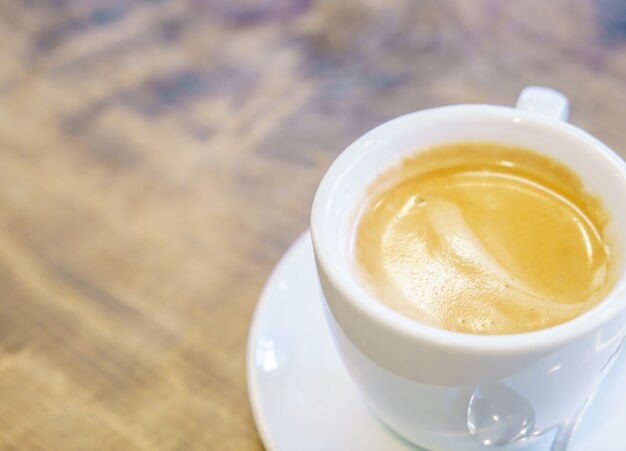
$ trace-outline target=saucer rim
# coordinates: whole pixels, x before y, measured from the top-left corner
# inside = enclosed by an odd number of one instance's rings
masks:
[[[262,443],[267,450],[276,450],[277,446],[271,438],[268,425],[263,419],[261,408],[260,390],[258,385],[259,379],[255,377],[256,371],[255,343],[262,313],[268,301],[270,288],[275,285],[275,281],[283,272],[283,268],[290,260],[292,255],[306,238],[310,236],[310,229],[308,228],[293,241],[274,266],[263,287],[258,297],[252,318],[250,322],[249,331],[246,343],[246,382],[250,407],[255,424]]]

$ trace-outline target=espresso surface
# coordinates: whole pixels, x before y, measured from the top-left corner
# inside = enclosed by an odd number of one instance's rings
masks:
[[[599,200],[586,193],[579,178],[567,168],[553,160],[528,150],[490,143],[462,143],[430,149],[405,160],[399,167],[385,174],[371,186],[370,198],[361,214],[354,241],[353,252],[363,277],[380,301],[403,315],[428,324],[456,331],[484,334],[511,334],[541,329],[572,319],[596,305],[611,287],[610,278],[612,263],[611,249],[605,233],[608,217]]]

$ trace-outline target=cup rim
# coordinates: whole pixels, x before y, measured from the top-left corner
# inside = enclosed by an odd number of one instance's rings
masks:
[[[483,104],[460,104],[432,108],[409,113],[387,121],[363,134],[342,151],[325,173],[315,194],[311,212],[311,235],[317,263],[345,301],[351,303],[354,309],[385,330],[400,333],[403,337],[438,346],[450,347],[470,353],[493,354],[544,351],[573,341],[601,327],[626,309],[626,296],[619,296],[626,291],[626,258],[622,258],[622,267],[616,284],[603,300],[586,312],[561,324],[529,332],[510,334],[484,335],[453,331],[424,324],[408,318],[376,301],[374,296],[353,291],[351,286],[344,281],[338,269],[339,263],[330,259],[327,250],[333,244],[330,235],[331,226],[324,227],[324,214],[334,193],[332,186],[351,164],[349,153],[355,152],[372,138],[378,137],[404,122],[440,115],[487,114],[492,118],[504,118],[548,128],[554,132],[569,135],[593,148],[617,170],[622,181],[626,184],[626,162],[602,142],[583,130],[567,122],[511,107]],[[625,245],[626,237],[620,233],[620,244]]]

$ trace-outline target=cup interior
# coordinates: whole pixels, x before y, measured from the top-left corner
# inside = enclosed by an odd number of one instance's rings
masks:
[[[359,303],[362,308],[386,321],[390,327],[400,327],[411,333],[436,335],[454,340],[454,336],[460,336],[459,340],[467,340],[467,334],[442,330],[417,323],[383,306],[358,280],[350,250],[360,208],[364,205],[368,186],[382,173],[399,163],[405,157],[434,146],[452,142],[490,141],[530,148],[565,164],[580,176],[588,192],[600,197],[612,216],[612,223],[608,232],[615,236],[619,254],[623,255],[626,227],[626,165],[623,160],[602,143],[587,133],[567,123],[512,108],[483,105],[462,105],[431,109],[405,115],[387,122],[365,134],[348,147],[335,161],[325,175],[317,191],[312,210],[312,234],[318,260],[351,301]],[[538,331],[506,336],[508,340],[529,340],[520,336],[560,334],[579,333],[614,314],[626,306],[626,296],[615,296],[624,292],[626,284],[626,272],[622,261],[619,278],[608,298],[617,298],[612,302],[604,301],[588,312],[561,325]],[[493,336],[471,335],[474,342],[488,346]],[[544,340],[550,337],[544,336],[537,339]]]

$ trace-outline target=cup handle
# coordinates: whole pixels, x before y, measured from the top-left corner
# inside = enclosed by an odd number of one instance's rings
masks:
[[[567,121],[569,114],[569,100],[565,95],[558,91],[550,88],[538,86],[528,86],[522,90],[518,97],[516,104],[516,108],[525,111],[554,119]]]

